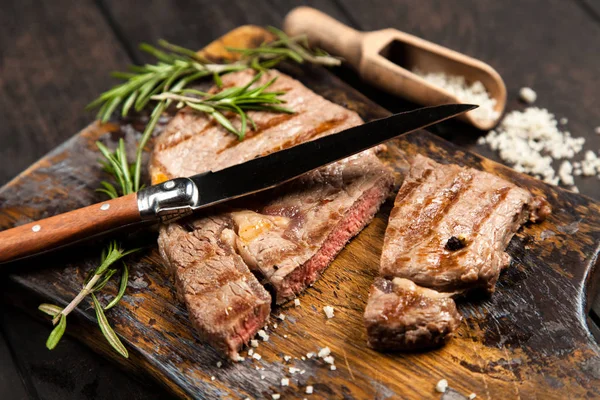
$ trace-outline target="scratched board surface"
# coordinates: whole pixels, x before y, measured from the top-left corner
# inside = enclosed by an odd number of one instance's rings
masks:
[[[384,160],[395,169],[398,183],[409,159],[419,152],[443,163],[456,163],[490,171],[547,198],[555,212],[542,224],[525,226],[510,243],[508,251],[514,258],[510,267],[501,277],[495,295],[459,299],[459,308],[465,319],[454,339],[445,347],[425,353],[383,354],[366,348],[362,315],[371,282],[376,275],[385,227],[392,203],[390,198],[367,229],[349,243],[317,283],[300,296],[301,306],[289,304],[274,309],[269,329],[270,339],[256,349],[263,359],[231,364],[198,338],[188,321],[186,309],[176,299],[174,289],[157,253],[155,229],[140,231],[123,238],[127,243],[146,246],[144,252],[129,261],[132,277],[121,305],[108,312],[108,318],[130,350],[130,359],[123,360],[108,347],[93,323],[93,310],[86,305],[76,312],[68,330],[100,353],[115,359],[126,367],[153,377],[182,397],[210,398],[270,398],[274,392],[285,398],[304,398],[307,385],[315,388],[310,398],[461,398],[475,392],[479,398],[592,398],[600,396],[600,350],[589,332],[585,320],[592,277],[600,245],[600,205],[583,196],[552,187],[473,154],[467,153],[427,132],[416,132],[389,145]],[[144,117],[102,125],[95,122],[0,189],[0,230],[103,200],[94,190],[104,176],[97,164],[96,139],[113,146],[121,136],[132,146],[143,127]],[[2,292],[15,303],[35,314],[36,301],[50,301],[65,305],[79,290],[88,271],[97,263],[102,240],[4,267],[10,273]],[[324,97],[357,111],[366,121],[389,114],[320,68],[287,66],[284,70]],[[261,43],[266,33],[258,28],[245,27],[231,33],[207,48],[208,54],[218,58],[223,55],[223,44],[240,46]],[[323,361],[301,357],[324,346],[330,346],[337,368],[334,372]],[[434,390],[438,379],[447,378],[451,388],[444,396]],[[335,307],[335,318],[327,320],[322,309],[327,304]],[[281,387],[281,378],[290,377],[290,386]],[[290,366],[306,372],[289,374]],[[283,322],[274,317],[282,312],[287,316]],[[116,293],[115,285],[109,285],[109,292]]]

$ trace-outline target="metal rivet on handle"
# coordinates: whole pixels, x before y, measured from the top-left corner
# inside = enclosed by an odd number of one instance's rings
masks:
[[[171,181],[167,181],[164,185],[165,188],[167,189],[171,189],[175,186],[175,182]]]
[[[41,226],[38,224],[36,226],[35,224],[32,228],[33,233],[34,232],[37,232],[41,230]]]
[[[109,209],[110,208],[110,204],[106,203],[105,203],[99,208],[104,211],[105,211]]]

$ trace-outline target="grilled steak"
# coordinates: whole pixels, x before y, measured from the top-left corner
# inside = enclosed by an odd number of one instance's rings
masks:
[[[442,165],[422,156],[417,156],[396,198],[385,236],[380,268],[380,275],[390,278],[399,277],[409,279],[421,286],[441,291],[457,291],[481,287],[493,292],[501,270],[509,265],[510,257],[504,251],[516,231],[527,221],[536,221],[545,217],[551,210],[544,199],[534,197],[527,191],[492,174],[455,165]]]
[[[418,286],[409,280],[400,278],[389,280],[382,278],[376,278],[371,290],[368,304],[365,311],[364,318],[366,326],[369,346],[379,350],[414,350],[441,345],[447,340],[460,324],[461,316],[457,311],[455,303],[450,294],[439,292]]]
[[[233,359],[237,358],[239,349],[252,338],[265,323],[270,311],[271,297],[248,269],[239,255],[235,253],[233,239],[233,224],[230,218],[217,216],[195,221],[185,221],[181,224],[171,224],[163,228],[159,237],[159,247],[162,257],[173,274],[179,299],[187,305],[191,321],[204,338]]]
[[[278,304],[293,297],[315,281],[351,237],[357,234],[372,218],[391,190],[392,174],[376,156],[372,149],[315,171],[276,189],[232,203],[206,216],[171,224],[161,228],[159,246],[163,257],[174,273],[178,291],[188,308],[196,326],[215,346],[225,350],[233,357],[240,346],[261,327],[269,312],[264,291],[249,271],[274,290]],[[188,110],[180,111],[157,140],[150,167],[153,184],[173,177],[186,176],[210,170],[217,170],[363,123],[357,114],[332,103],[317,95],[292,78],[274,71],[262,79],[275,75],[279,78],[272,87],[273,91],[285,90],[286,106],[297,112],[291,115],[254,112],[248,113],[257,125],[257,131],[249,131],[242,142],[204,115]],[[252,72],[244,71],[223,76],[224,86],[242,86],[252,78]],[[232,120],[238,127],[241,121]],[[212,282],[205,285],[198,282]]]
[[[422,348],[436,346],[444,342],[461,322],[450,294],[482,286],[492,293],[501,270],[509,265],[510,257],[504,250],[516,231],[528,220],[535,222],[549,215],[550,209],[545,199],[534,197],[527,191],[494,175],[469,168],[439,164],[419,154],[413,161],[409,173],[398,192],[385,235],[379,273],[386,279],[378,278],[372,288],[364,316],[370,345],[381,350]]]

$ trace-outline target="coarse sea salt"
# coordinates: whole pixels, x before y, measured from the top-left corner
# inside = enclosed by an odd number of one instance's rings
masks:
[[[329,356],[331,352],[330,348],[326,346],[326,347],[323,348],[319,350],[318,354],[317,354],[319,358],[323,358]]]
[[[497,151],[500,157],[517,171],[527,173],[542,179],[547,183],[556,185],[560,183],[567,185],[573,185],[572,176],[575,168],[569,163],[563,163],[559,169],[558,177],[553,165],[554,161],[563,159],[567,160],[572,158],[582,150],[586,138],[575,138],[567,131],[560,131],[555,116],[546,109],[534,107],[530,107],[522,111],[515,111],[508,113],[497,128],[478,140],[478,144],[486,144],[493,150]]]
[[[334,317],[334,308],[331,306],[326,306],[322,308],[327,318],[330,319]]]
[[[537,93],[532,89],[528,87],[524,87],[520,89],[519,94],[520,99],[524,102],[528,104],[532,104],[536,101],[537,97]]]
[[[416,68],[412,72],[432,84],[445,90],[464,103],[480,105],[477,109],[469,112],[474,118],[482,122],[496,120],[500,115],[495,109],[497,103],[495,99],[490,96],[485,87],[479,80],[472,83],[467,82],[464,76],[447,74],[442,72],[426,72]]]
[[[448,387],[448,382],[446,379],[442,379],[438,381],[436,385],[436,391],[437,391],[441,393],[447,392],[446,391]]]

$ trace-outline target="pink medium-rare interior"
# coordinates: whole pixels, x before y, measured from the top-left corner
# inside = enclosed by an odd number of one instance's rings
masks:
[[[347,213],[330,234],[324,244],[314,256],[304,264],[298,268],[283,281],[282,289],[277,294],[276,301],[279,305],[299,293],[317,280],[321,272],[328,266],[351,238],[359,233],[372,219],[387,195],[387,190],[380,184],[366,191],[355,204]]]

